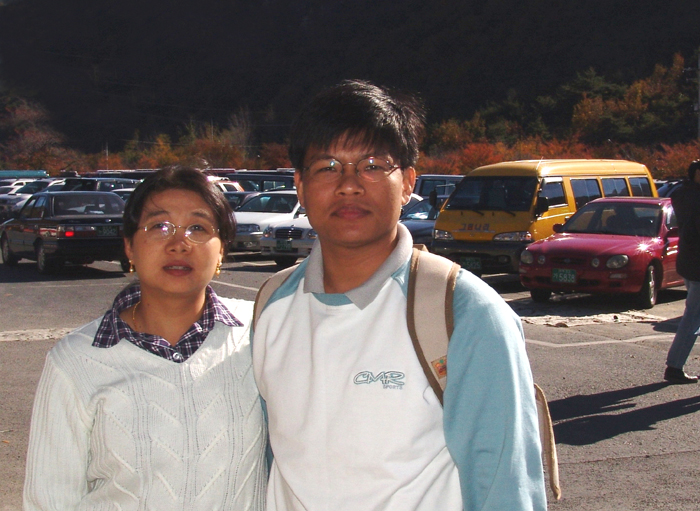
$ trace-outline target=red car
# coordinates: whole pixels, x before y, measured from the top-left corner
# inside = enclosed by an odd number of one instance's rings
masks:
[[[564,224],[554,225],[555,234],[545,239],[532,243],[521,255],[519,270],[521,283],[530,290],[532,299],[537,302],[546,302],[553,292],[614,293],[634,294],[643,309],[655,306],[658,290],[685,284],[676,270],[676,258],[678,247],[678,229],[670,198],[620,197],[594,200],[584,206]]]

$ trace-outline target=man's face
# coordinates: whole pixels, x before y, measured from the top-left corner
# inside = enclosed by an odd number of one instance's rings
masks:
[[[401,207],[409,200],[415,180],[415,171],[413,167],[395,170],[377,182],[366,181],[356,174],[356,165],[344,165],[342,173],[335,182],[324,182],[311,176],[308,170],[296,173],[295,180],[300,202],[306,210],[310,223],[317,233],[325,252],[336,248],[353,249],[378,248],[392,244],[395,240]],[[304,162],[304,168],[323,158],[332,158],[344,164],[351,163],[355,164],[370,156],[387,160],[392,164],[399,164],[386,151],[377,151],[342,138],[326,149],[308,148]]]

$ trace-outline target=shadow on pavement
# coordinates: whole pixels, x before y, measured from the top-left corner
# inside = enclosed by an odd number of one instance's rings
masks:
[[[92,279],[123,279],[125,274],[118,264],[114,265],[115,271],[105,270],[91,266],[81,265],[71,265],[67,264],[63,266],[54,273],[49,275],[43,275],[39,274],[36,268],[36,263],[28,261],[26,262],[20,262],[17,266],[11,267],[0,265],[0,283],[27,283],[46,282],[69,281]]]
[[[653,430],[656,423],[700,411],[700,396],[676,400],[642,408],[638,408],[633,399],[665,388],[668,384],[661,382],[590,395],[579,395],[550,402],[549,406],[554,425],[556,443],[578,446],[589,445],[626,433],[637,431]]]

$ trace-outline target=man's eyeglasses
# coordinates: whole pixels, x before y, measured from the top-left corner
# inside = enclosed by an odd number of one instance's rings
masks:
[[[362,179],[369,182],[378,182],[384,179],[395,170],[401,167],[398,165],[394,165],[385,159],[373,157],[367,157],[356,163],[349,162],[343,163],[333,158],[320,159],[313,162],[307,167],[301,170],[306,172],[310,179],[318,182],[331,183],[339,181],[343,173],[344,165],[354,165],[357,176]]]
[[[206,223],[199,223],[190,225],[185,228],[167,221],[159,221],[151,223],[139,228],[145,232],[146,236],[149,241],[164,241],[169,239],[175,235],[178,230],[184,228],[184,235],[186,239],[193,243],[200,244],[207,242],[218,234],[219,230],[211,225]]]

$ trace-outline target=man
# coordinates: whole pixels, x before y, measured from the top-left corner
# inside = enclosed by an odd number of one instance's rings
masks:
[[[700,326],[700,171],[700,159],[691,163],[688,168],[688,181],[672,194],[671,198],[674,210],[676,214],[680,230],[679,237],[679,248],[677,258],[677,271],[685,280],[687,291],[685,309],[672,344],[667,355],[667,366],[663,378],[670,383],[675,384],[697,383],[699,377],[687,375],[684,371],[684,366],[697,338],[697,333]]]
[[[254,332],[254,373],[267,407],[272,464],[267,497],[267,510],[399,511],[520,510],[547,509],[533,385],[519,319],[492,288],[468,272],[460,271],[454,295],[454,331],[449,346],[443,410],[418,361],[406,324],[406,292],[412,243],[409,231],[398,223],[400,211],[412,192],[424,113],[416,100],[361,81],[346,81],[319,94],[299,115],[291,130],[290,150],[298,196],[319,239],[312,253],[272,296],[261,315]]]

